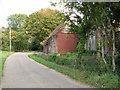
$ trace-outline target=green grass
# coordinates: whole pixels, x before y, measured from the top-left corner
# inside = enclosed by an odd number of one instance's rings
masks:
[[[5,61],[9,55],[10,55],[14,52],[9,53],[11,52],[6,51],[2,51],[1,53],[0,51],[0,79],[1,81],[2,73]]]
[[[29,57],[42,64],[46,66],[62,73],[69,76],[74,79],[78,81],[80,81],[88,84],[94,86],[101,88],[118,88],[118,77],[119,79],[118,75],[111,72],[104,73],[99,75],[98,73],[84,70],[85,69],[81,70],[83,69],[75,69],[67,67],[63,65],[59,65],[55,63],[44,59],[35,55],[36,54],[32,54],[27,56],[29,56]]]

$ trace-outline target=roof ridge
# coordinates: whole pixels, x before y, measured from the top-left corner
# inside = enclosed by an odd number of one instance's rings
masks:
[[[47,38],[46,36],[46,39],[39,43],[42,45],[45,45],[48,39],[52,36],[58,33],[60,29],[61,30],[63,30],[59,28],[62,28],[64,26],[62,22],[60,25],[56,27],[56,29],[52,32],[51,33]]]

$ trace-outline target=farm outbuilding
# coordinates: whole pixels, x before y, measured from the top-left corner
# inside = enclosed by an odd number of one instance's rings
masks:
[[[44,49],[43,51],[45,51],[43,52],[47,54],[52,53],[56,53],[54,52],[61,54],[66,54],[67,52],[74,53],[72,52],[77,52],[77,49],[76,48],[79,41],[78,38],[77,38],[75,33],[69,32],[68,27],[69,26],[63,26],[65,25],[61,24],[50,34],[50,36],[46,38],[43,42],[39,43],[43,45]]]

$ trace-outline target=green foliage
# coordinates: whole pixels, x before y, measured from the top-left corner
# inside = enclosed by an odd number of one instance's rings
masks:
[[[71,56],[71,53],[67,52],[66,56],[69,57]]]
[[[120,76],[120,62],[119,64],[120,60],[120,55],[117,55],[116,58],[116,70],[119,76]]]
[[[54,53],[51,55],[53,60],[54,59],[57,57],[57,53]]]
[[[40,43],[40,40],[35,38],[32,38],[32,41],[30,45],[29,49],[34,51],[37,50],[41,51],[42,53],[43,49],[43,47]]]
[[[114,61],[114,56],[111,52],[115,53],[114,52],[113,47],[114,41],[115,43],[116,50],[119,54],[119,47],[118,43],[120,43],[118,37],[118,35],[116,35],[117,29],[119,26],[120,18],[120,14],[117,12],[120,11],[120,3],[108,2],[67,2],[65,6],[70,10],[67,13],[67,18],[70,23],[71,31],[73,31],[77,33],[79,35],[77,36],[80,40],[79,43],[77,47],[79,56],[80,59],[84,53],[83,53],[85,50],[85,43],[86,43],[91,32],[96,30],[100,32],[100,36],[101,36],[100,40],[102,41],[103,39],[103,45],[104,47],[106,43],[109,49],[108,54],[109,55],[111,55],[113,59],[113,60],[112,64]],[[103,55],[103,51],[102,53],[101,50],[100,45],[97,51],[97,52],[101,52]],[[114,32],[115,32],[116,40],[114,40],[113,33]],[[107,40],[108,41],[104,43],[103,36]],[[72,19],[71,20],[71,15],[75,14],[74,15],[72,18],[74,17],[74,19]],[[113,70],[115,66],[113,64]],[[102,65],[104,65],[103,63]],[[110,66],[112,66],[111,64]],[[84,17],[81,17],[82,16]],[[105,35],[102,35],[103,34]],[[107,66],[106,67],[107,69]]]
[[[56,59],[57,55],[57,53],[52,53],[54,54],[50,55],[49,60],[53,61],[53,63]]]
[[[53,57],[57,57],[57,54],[59,53],[53,53],[52,55]]]
[[[2,31],[2,50],[6,50],[9,51],[10,42],[8,41],[10,40],[9,36],[10,38],[9,34],[9,30],[10,28],[8,27],[11,27],[11,39],[12,51],[21,51],[25,49],[26,47],[25,43],[26,41],[24,38],[24,37],[21,30],[22,25],[25,23],[25,18],[26,20],[27,15],[23,14],[14,14],[9,16],[8,15],[7,22],[8,20],[8,25],[9,25],[3,33]]]
[[[3,32],[0,34],[0,37],[2,41],[2,48],[1,49],[5,51],[8,51],[9,49],[9,37],[7,33]]]
[[[79,54],[78,55],[79,58],[81,58],[84,51],[84,43],[80,43],[79,45],[78,43],[77,49]]]
[[[24,41],[25,41],[23,36],[22,36],[21,32],[19,32],[12,30],[11,33],[11,40],[12,46],[12,50],[17,51],[19,51],[24,50],[25,46],[24,45]]]
[[[55,2],[50,2],[51,4],[51,6],[56,6],[57,3]]]
[[[120,44],[119,46],[120,40],[120,32],[116,32],[115,40],[116,46],[117,51],[119,56],[120,56]],[[119,28],[120,28],[120,27],[119,26]]]
[[[94,72],[98,74],[99,75],[103,74],[104,73],[111,72],[111,70],[109,70],[113,67],[111,67],[111,63],[110,61],[111,57],[108,56],[105,58],[108,63],[105,65],[102,59],[102,58],[98,60],[95,53],[97,52],[95,51],[87,51],[87,50],[82,54],[84,55],[80,58],[82,59],[78,58],[79,53],[72,53],[74,54],[68,53],[64,55],[58,56],[57,57],[57,53],[53,53],[52,55],[43,55],[45,54],[39,55],[35,55],[49,61],[53,62],[57,64],[66,66],[72,68],[82,70],[84,70],[88,72]],[[119,66],[117,65],[116,65],[117,67]]]
[[[120,4],[118,3],[112,3],[108,2],[110,3],[102,2],[80,2],[82,3],[78,2],[69,2],[71,3],[66,3],[66,7],[72,10],[73,8],[74,9],[79,13],[79,14],[75,14],[74,18],[77,20],[75,21],[76,20],[72,20],[71,21],[70,16],[75,13],[74,10],[72,11],[74,12],[69,12],[68,10],[68,16],[67,16],[69,21],[71,22],[71,30],[76,32],[80,35],[78,36],[82,38],[79,39],[83,38],[81,39],[88,39],[86,38],[86,34],[88,34],[91,30],[95,30],[98,29],[99,26],[103,26],[103,23],[105,28],[110,28],[108,27],[112,28],[109,24],[111,23],[115,28],[119,26],[120,16],[118,12],[120,9]],[[108,18],[112,21],[110,22],[109,21],[107,17],[110,17]],[[83,18],[82,18],[80,14],[82,14],[83,14]],[[113,23],[113,21],[114,20],[117,22]],[[78,24],[73,23],[75,22]]]
[[[97,51],[93,50],[89,51],[90,50],[84,50],[83,55],[84,56],[90,56],[97,55]]]
[[[12,14],[14,15],[10,15],[7,19],[9,27],[11,27],[12,30],[19,31],[21,27],[25,22],[25,20],[27,16],[28,15],[22,14]]]
[[[31,50],[43,51],[43,47],[44,46],[40,45],[40,42],[46,38],[56,27],[64,21],[65,17],[65,15],[56,10],[52,10],[48,8],[49,9],[42,9],[39,11],[35,12],[28,16],[24,14],[16,14],[10,15],[7,19],[9,27],[7,28],[5,32],[3,32],[1,38],[2,36],[3,43],[2,41],[3,49],[4,50],[9,50],[9,28],[11,25],[11,36],[12,46],[12,50],[16,51],[20,51]]]
[[[63,14],[56,10],[52,10],[48,8],[46,9],[41,9],[41,10],[31,14],[31,15],[28,16],[30,17],[27,17],[26,21],[22,28],[23,32],[24,30],[24,35],[28,36],[26,37],[29,38],[33,37],[40,40],[41,41],[45,39],[53,30],[55,30],[56,27],[63,22],[65,17],[64,14]]]

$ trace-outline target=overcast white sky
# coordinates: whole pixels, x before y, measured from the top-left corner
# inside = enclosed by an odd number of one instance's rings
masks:
[[[38,11],[42,8],[49,8],[53,9],[56,7],[51,7],[50,2],[52,0],[0,0],[0,27],[5,26],[3,27],[7,27],[7,23],[6,19],[9,15],[14,14],[20,14],[20,13],[29,15],[30,14],[36,11]],[[59,9],[58,6],[57,9]]]

